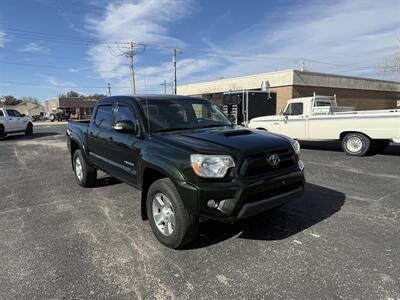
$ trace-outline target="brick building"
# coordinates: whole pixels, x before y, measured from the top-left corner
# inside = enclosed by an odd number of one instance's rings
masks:
[[[77,118],[81,119],[85,119],[90,118],[94,107],[98,99],[90,99],[82,97],[56,97],[49,99],[45,100],[45,106],[46,112],[51,113],[62,112],[68,114],[75,114]]]
[[[314,92],[320,95],[332,95],[336,93],[338,105],[353,106],[358,110],[383,109],[396,108],[400,99],[400,82],[388,81],[373,79],[338,75],[296,70],[285,70],[276,72],[266,73],[240,77],[223,79],[206,82],[196,83],[178,86],[178,94],[198,96],[209,99],[218,104],[222,102],[222,96],[224,92],[232,91],[251,90],[261,90],[261,81],[269,81],[272,92],[276,93],[276,113],[279,113],[285,106],[289,99],[300,97],[312,96]]]

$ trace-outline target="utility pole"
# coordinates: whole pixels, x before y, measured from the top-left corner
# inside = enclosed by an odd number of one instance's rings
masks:
[[[174,84],[173,89],[174,87],[174,93],[176,96],[177,92],[177,77],[176,64],[177,62],[176,58],[177,50],[175,47],[173,50],[173,56],[172,60],[174,68]]]
[[[132,93],[135,94],[136,94],[135,80],[134,65],[134,57],[136,54],[136,50],[133,42],[131,42],[130,45],[130,51],[128,54],[128,55],[130,59],[131,77],[132,81],[131,83],[132,89]]]
[[[301,71],[303,72],[305,69],[305,61],[306,60],[302,59],[301,64]]]
[[[111,96],[111,86],[109,82],[108,83],[108,88],[109,96]]]
[[[164,82],[160,84],[160,85],[164,87],[164,94],[167,94],[167,83],[165,79]]]

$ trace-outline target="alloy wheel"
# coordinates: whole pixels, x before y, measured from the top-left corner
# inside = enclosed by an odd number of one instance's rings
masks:
[[[162,234],[166,236],[170,236],[173,232],[175,228],[175,224],[176,222],[174,210],[171,202],[165,194],[161,193],[157,193],[152,200],[152,205],[153,219],[158,229]]]

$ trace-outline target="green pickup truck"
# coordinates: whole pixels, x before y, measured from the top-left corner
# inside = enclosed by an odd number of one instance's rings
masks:
[[[162,96],[146,95],[142,96],[114,96],[99,100],[94,109],[92,119],[88,121],[70,121],[67,128],[67,141],[71,156],[72,167],[78,184],[84,187],[95,186],[98,169],[141,190],[142,194],[141,203],[142,218],[149,221],[155,236],[163,244],[171,248],[179,248],[191,242],[197,235],[200,220],[214,219],[226,222],[233,222],[282,205],[303,195],[305,181],[303,171],[304,166],[299,157],[300,147],[298,142],[289,138],[259,130],[234,126],[218,107],[204,99],[180,96]]]

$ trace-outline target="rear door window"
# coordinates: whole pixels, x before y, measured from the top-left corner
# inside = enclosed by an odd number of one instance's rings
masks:
[[[14,110],[5,110],[7,111],[7,115],[10,117],[16,117],[15,113],[14,115]]]
[[[98,107],[95,118],[94,123],[97,127],[108,129],[111,129],[113,120],[113,110],[111,105],[104,105]]]

